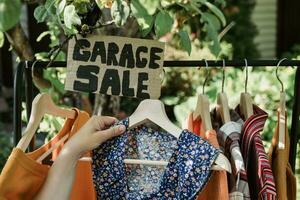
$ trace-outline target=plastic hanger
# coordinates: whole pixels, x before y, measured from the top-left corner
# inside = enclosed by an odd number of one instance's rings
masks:
[[[228,104],[228,101],[226,93],[224,93],[224,89],[225,75],[225,60],[223,60],[222,78],[222,88],[221,93],[218,93],[217,98],[217,109],[221,116],[222,120],[222,121],[224,124],[228,122],[230,122],[230,112]]]
[[[280,149],[285,149],[285,143],[286,119],[286,102],[285,97],[286,97],[284,89],[283,83],[280,79],[278,74],[278,70],[280,65],[286,58],[283,58],[278,62],[276,70],[276,77],[278,80],[281,86],[280,97],[279,106],[278,111],[279,109],[279,123],[278,132],[279,130],[278,147]]]
[[[178,139],[182,131],[181,129],[170,121],[166,113],[164,104],[159,100],[153,99],[146,99],[140,102],[140,103],[134,112],[129,118],[129,129],[140,125],[150,121],[174,136]],[[165,74],[164,68],[163,71],[162,79],[161,83],[163,83],[164,78]]]
[[[248,66],[247,59],[245,59],[246,76],[245,85],[245,92],[243,93],[241,93],[240,100],[240,107],[241,111],[245,118],[246,119],[253,115],[253,103],[251,95],[247,92],[248,74]]]
[[[177,138],[179,138],[180,134],[182,131],[181,129],[171,122],[166,114],[165,110],[164,105],[160,100],[148,99],[146,99],[141,102],[135,111],[129,118],[129,129],[145,123],[145,122],[150,121],[157,125],[163,129]]]
[[[18,148],[25,152],[39,125],[44,115],[47,114],[64,118],[68,118],[73,119],[76,117],[76,112],[73,110],[64,109],[57,106],[53,101],[50,95],[46,93],[42,93],[37,95],[34,99],[32,103],[32,108],[31,113],[28,124],[25,131],[24,130],[23,136],[19,142],[18,141],[17,148]],[[37,159],[40,160],[41,157],[45,158],[48,155],[54,150],[51,148],[41,156]],[[68,137],[63,137],[59,142],[59,143],[63,143],[62,139],[66,140],[67,138]]]

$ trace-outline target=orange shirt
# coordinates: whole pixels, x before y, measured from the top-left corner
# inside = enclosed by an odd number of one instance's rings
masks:
[[[14,148],[4,167],[0,176],[0,199],[15,200],[32,200],[42,187],[47,177],[48,172],[51,166],[39,163],[35,160],[38,158],[60,139],[68,133],[70,138],[74,134],[82,127],[89,118],[87,113],[75,109],[77,113],[76,119],[67,119],[65,122],[63,127],[57,135],[48,143],[33,152],[25,153],[21,150],[17,148]],[[92,200],[96,199],[95,192],[92,180],[91,163],[86,161],[78,161],[76,168],[76,174],[72,190],[70,199],[75,200],[83,199]],[[55,160],[63,144],[62,144],[59,149],[54,150],[52,158]]]
[[[200,193],[197,199],[200,200],[210,200],[214,199],[223,200],[228,200],[229,198],[229,194],[227,180],[227,176],[226,171],[214,171],[213,170],[212,175],[207,184],[204,188]],[[195,120],[193,119],[193,115],[194,114],[190,113],[187,118],[185,128],[208,141],[208,142],[214,146],[214,147],[219,148],[219,145],[217,140],[217,136],[215,130],[209,130],[205,132],[201,124],[201,119],[199,120]]]

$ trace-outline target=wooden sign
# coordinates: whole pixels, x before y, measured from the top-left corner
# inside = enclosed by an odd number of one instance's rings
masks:
[[[160,74],[162,73],[164,56],[164,43],[152,40],[139,39],[122,37],[92,35],[85,38],[78,35],[77,40],[73,39],[69,41],[68,49],[67,68],[67,76],[65,86],[65,90],[88,92],[98,93],[111,95],[135,97],[145,99],[149,98],[154,99],[159,98],[161,89],[161,81]]]

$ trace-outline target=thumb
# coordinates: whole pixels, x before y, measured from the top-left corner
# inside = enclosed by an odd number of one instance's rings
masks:
[[[112,138],[120,135],[124,132],[125,132],[126,128],[124,125],[117,125],[119,126],[115,126],[105,130],[103,130],[96,132],[97,136],[99,139],[101,143]]]

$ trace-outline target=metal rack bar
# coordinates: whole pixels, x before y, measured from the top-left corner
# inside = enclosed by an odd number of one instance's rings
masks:
[[[21,137],[21,111],[22,93],[22,89],[23,75],[25,69],[26,71],[26,105],[28,110],[27,115],[29,117],[31,108],[31,104],[33,99],[32,92],[32,80],[30,77],[30,71],[32,67],[33,61],[26,61],[27,63],[25,66],[25,62],[20,62],[17,68],[15,76],[14,85],[14,140],[15,146]],[[300,136],[300,118],[299,120],[300,112],[300,60],[285,60],[281,62],[280,67],[295,66],[297,67],[294,89],[294,100],[292,121],[291,136],[290,158],[290,162],[294,171],[295,168],[295,163],[297,146],[298,140]],[[193,67],[206,66],[205,60],[174,60],[170,61],[166,60],[163,64],[164,67]],[[280,60],[247,60],[248,66],[257,67],[276,67],[279,61]],[[245,67],[245,60],[225,60],[226,67]],[[219,67],[223,66],[223,60],[207,60],[208,67]],[[48,67],[66,67],[67,63],[60,61],[55,61]],[[49,63],[44,61],[39,61],[35,63],[35,67],[42,68],[46,67]]]
[[[204,60],[165,60],[163,64],[164,67],[194,67],[205,66],[206,64]],[[248,66],[259,67],[272,67],[277,66],[279,60],[247,60],[248,64]],[[245,65],[245,60],[225,60],[226,66],[227,67],[244,67]],[[293,66],[300,66],[300,60],[285,60],[281,62],[280,67]],[[223,66],[223,60],[207,60],[208,66],[209,67],[218,67]],[[66,62],[62,61],[55,61],[48,67],[66,67]],[[35,67],[46,67],[46,65],[50,62],[43,61],[40,61],[36,62]],[[28,67],[32,68],[33,61],[28,61]]]

